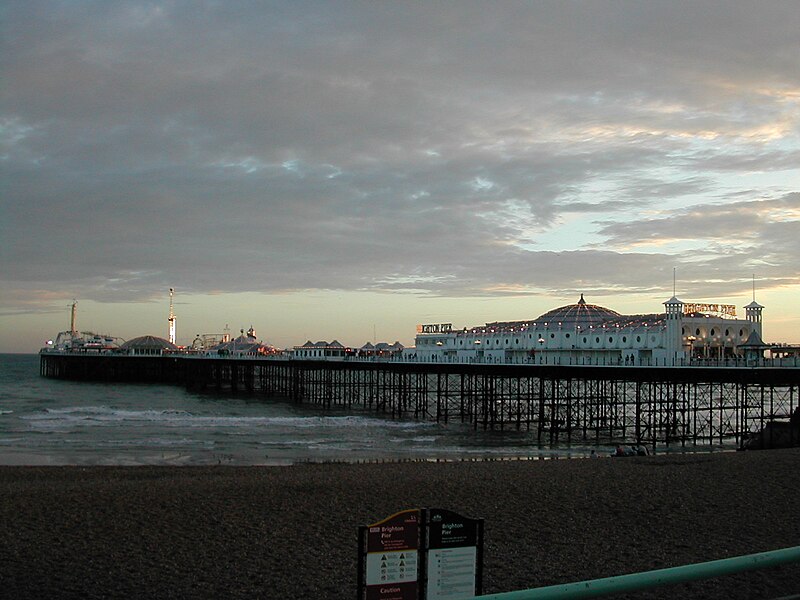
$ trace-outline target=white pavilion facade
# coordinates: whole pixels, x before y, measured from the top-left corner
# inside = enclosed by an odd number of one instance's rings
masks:
[[[745,307],[745,319],[737,318],[735,307],[730,305],[686,303],[674,296],[664,303],[665,312],[654,314],[624,315],[605,307],[587,303],[582,294],[578,302],[553,309],[534,319],[522,321],[494,322],[473,328],[453,329],[451,324],[418,325],[415,349],[408,349],[416,361],[503,364],[648,365],[677,365],[692,360],[720,361],[744,356],[739,346],[746,343],[754,331],[762,336],[762,306],[754,301]]]

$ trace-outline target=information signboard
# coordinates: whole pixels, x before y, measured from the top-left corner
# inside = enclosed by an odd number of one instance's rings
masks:
[[[359,597],[363,600],[419,600],[419,557],[422,517],[422,509],[409,509],[395,514],[379,522],[360,528],[359,577]]]
[[[482,591],[483,533],[483,520],[467,518],[454,512],[442,509],[427,509],[425,518],[426,540],[425,549],[427,553],[425,596],[425,600],[456,600],[480,595]]]

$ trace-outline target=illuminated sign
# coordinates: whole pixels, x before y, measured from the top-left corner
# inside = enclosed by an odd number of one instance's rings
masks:
[[[736,308],[734,305],[718,304],[690,303],[683,304],[683,312],[686,314],[697,312],[709,312],[727,316],[736,317]]]
[[[452,323],[442,323],[440,324],[422,324],[417,326],[417,333],[450,333],[452,330]]]

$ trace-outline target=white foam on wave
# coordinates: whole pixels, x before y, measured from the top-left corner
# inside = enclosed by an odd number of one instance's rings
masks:
[[[186,411],[174,409],[154,410],[136,410],[120,409],[103,406],[87,406],[83,407],[48,408],[39,413],[22,416],[32,427],[40,429],[56,429],[77,426],[114,426],[159,425],[167,427],[232,428],[264,427],[303,428],[376,428],[396,430],[404,430],[435,426],[435,423],[423,422],[394,421],[362,416],[298,416],[284,417],[209,415],[196,415]]]
[[[22,438],[16,437],[18,438],[0,438],[0,446],[5,445],[14,445],[18,444],[23,441],[25,440]]]
[[[177,447],[198,450],[212,449],[215,445],[214,441],[183,438],[173,439],[152,437],[124,439],[97,439],[91,441],[91,453],[95,455],[97,450],[111,448],[130,448],[134,449],[147,448],[172,448]],[[8,440],[6,445],[2,443],[6,440],[0,440],[0,445],[19,446],[29,448],[67,449],[71,451],[75,449],[79,450],[86,449],[87,441],[65,437],[52,438],[48,437],[43,439],[33,438],[20,438],[16,440]]]
[[[390,438],[389,441],[393,443],[415,443],[428,444],[437,442],[439,438],[436,436],[414,436],[416,437],[404,438]]]

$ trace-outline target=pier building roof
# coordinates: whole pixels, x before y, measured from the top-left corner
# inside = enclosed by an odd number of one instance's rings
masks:
[[[178,349],[178,347],[167,340],[156,336],[146,335],[129,340],[120,347],[125,350],[135,350],[139,351],[144,350],[168,350],[173,351]]]
[[[577,303],[559,307],[551,310],[545,313],[536,319],[537,322],[561,323],[564,327],[586,327],[600,325],[606,322],[618,319],[622,316],[615,311],[601,306],[587,303],[584,298],[582,293]]]

